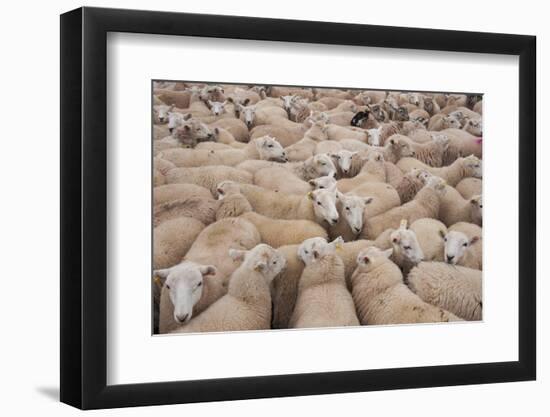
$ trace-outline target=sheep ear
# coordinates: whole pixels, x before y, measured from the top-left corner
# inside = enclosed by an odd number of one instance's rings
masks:
[[[440,229],[439,232],[439,234],[441,238],[445,238],[446,234],[445,231]]]
[[[472,245],[480,240],[480,237],[479,236],[475,236],[471,238],[469,244]]]
[[[258,260],[254,266],[254,270],[258,272],[260,272],[265,271],[267,267],[267,263],[263,260],[259,261]]]
[[[230,257],[233,261],[243,261],[245,257],[247,251],[243,250],[231,249],[230,248],[228,253]]]
[[[189,131],[191,129],[190,126],[186,125],[184,125],[183,128],[184,130]]]
[[[234,103],[234,101],[232,97],[227,97],[226,101],[230,103]]]
[[[330,175],[334,178],[336,178],[336,171],[332,171],[332,175]]]
[[[389,140],[390,144],[394,146],[396,145],[396,140],[392,138],[392,139]]]
[[[366,205],[372,203],[372,201],[375,199],[372,197],[366,197],[365,199],[364,197],[364,202]]]
[[[320,257],[320,253],[316,250],[313,250],[313,255],[315,259],[318,259]]]
[[[330,244],[332,246],[334,246],[335,250],[338,251],[342,250],[343,248],[344,241],[342,237],[340,236],[339,236],[333,240]]]
[[[393,251],[393,248],[390,248],[382,252],[385,257],[388,258],[392,255]]]
[[[215,275],[217,271],[216,267],[212,265],[206,265],[208,266],[203,266],[199,267],[199,270],[203,277]]]
[[[336,199],[341,200],[343,197],[344,199],[344,194],[339,191],[336,188],[335,193]]]
[[[187,120],[191,119],[192,115],[193,114],[188,113],[183,116],[183,120]]]
[[[220,132],[220,131],[218,127],[216,127],[214,128],[214,132],[217,136]]]
[[[250,101],[249,97],[248,99],[247,97],[243,102],[244,106],[247,106]]]
[[[307,197],[311,200],[314,200],[314,196],[313,191],[312,193],[311,191],[307,193]]]
[[[310,185],[314,187],[316,186],[315,180],[310,180],[308,181],[309,185]]]

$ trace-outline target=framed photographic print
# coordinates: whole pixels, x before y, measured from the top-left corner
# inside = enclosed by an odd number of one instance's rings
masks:
[[[535,37],[526,36],[243,17],[89,8],[82,8],[61,15],[61,401],[85,409],[533,380],[536,374]]]

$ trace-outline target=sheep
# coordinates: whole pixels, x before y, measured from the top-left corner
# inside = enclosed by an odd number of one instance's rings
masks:
[[[300,87],[273,86],[269,86],[266,91],[269,97],[279,97],[287,95],[296,95],[313,101],[315,95],[311,89],[299,88]]]
[[[159,100],[168,105],[173,105],[180,109],[185,109],[189,107],[191,95],[191,91],[177,91],[163,90],[160,92],[154,93]]]
[[[250,139],[254,139],[254,138],[268,135],[275,138],[283,147],[287,147],[297,142],[304,137],[305,132],[307,131],[307,127],[302,125],[294,128],[280,126],[280,125],[269,124],[265,125],[260,125],[253,128],[250,132]]]
[[[466,199],[468,199],[476,195],[482,195],[482,180],[477,178],[469,177],[461,180],[456,186],[456,190]]]
[[[288,167],[282,166],[272,166],[258,170],[254,175],[254,184],[270,190],[276,191],[287,194],[294,194],[303,195],[311,190],[311,186],[307,181],[320,174],[332,176],[337,172],[331,159],[326,155],[316,155],[301,163],[294,163]]]
[[[390,185],[395,188],[400,184],[404,176],[402,172],[395,164],[391,162],[385,161],[384,165],[386,173],[386,182]]]
[[[184,216],[198,220],[204,224],[209,224],[214,222],[216,217],[216,213],[219,203],[215,200],[211,198],[204,198],[193,196],[166,202],[154,206],[153,211],[153,223],[155,227],[166,221]]]
[[[385,212],[393,208],[401,205],[400,197],[395,189],[389,184],[378,182],[367,182],[349,191],[347,195],[353,195],[363,197],[371,197],[373,201],[369,203],[368,211],[363,212],[365,219]]]
[[[324,141],[328,139],[327,133],[328,129],[324,123],[320,122],[315,122],[308,130],[303,138],[297,142],[285,148],[286,155],[290,161],[301,161],[305,160],[313,155],[317,145],[320,141]]]
[[[156,141],[166,137],[170,135],[170,133],[169,129],[167,125],[162,125],[154,124],[153,127],[153,140]]]
[[[168,268],[179,263],[191,246],[198,234],[204,229],[205,225],[198,220],[188,217],[179,217],[164,222],[155,228],[153,232],[153,269],[159,269]]]
[[[433,218],[437,218],[442,196],[445,191],[445,184],[441,178],[433,176],[427,180],[426,184],[417,194],[413,200],[401,206],[393,208],[383,213],[368,219],[365,223],[360,236],[369,239],[374,239],[387,229],[392,228],[396,229],[404,218],[411,225],[415,220],[426,217]]]
[[[273,328],[289,328],[288,324],[292,315],[296,301],[299,281],[304,268],[304,264],[298,256],[298,251],[299,245],[288,245],[277,248],[284,255],[287,262],[286,268],[273,282],[272,289],[273,311]],[[365,240],[356,240],[356,241],[344,243],[338,253],[344,263],[346,284],[349,291],[351,288],[351,283],[350,278],[356,267],[356,259],[359,252],[366,247],[372,246],[373,242]],[[324,244],[325,240],[317,240]]]
[[[168,184],[193,184],[201,186],[209,190],[214,196],[217,193],[216,188],[218,183],[224,180],[229,180],[238,182],[251,184],[253,179],[252,174],[232,167],[222,166],[204,166],[206,167],[186,168],[176,168],[169,171],[166,176],[166,180]]]
[[[370,247],[360,252],[357,258],[357,268],[351,277],[352,295],[360,323],[366,325],[445,322],[459,320],[454,314],[429,304],[412,292],[403,282],[403,277],[399,267],[388,258],[392,255],[393,249],[383,251],[375,247]]]
[[[254,330],[269,329],[271,322],[271,304],[270,285],[275,276],[279,274],[286,264],[284,256],[276,250],[265,244],[259,244],[250,251],[230,249],[229,256],[236,261],[242,261],[241,265],[232,273],[227,293],[215,302],[201,314],[183,326],[173,331],[172,333],[181,333]]]
[[[299,281],[297,298],[293,313],[289,323],[290,327],[295,328],[328,327],[355,326],[359,325],[352,298],[346,286],[343,261],[336,253],[336,248],[342,241],[338,239],[330,243],[324,241],[324,245],[318,245],[312,249],[308,249],[309,243],[307,239],[298,249],[298,257],[306,264]]]
[[[412,200],[418,192],[425,184],[427,179],[431,174],[424,170],[418,168],[414,168],[402,176],[401,180],[395,188],[400,198],[402,205]]]
[[[163,141],[167,140],[176,145],[180,145],[188,147],[194,147],[198,143],[206,141],[214,141],[215,137],[213,132],[207,125],[195,118],[190,118],[184,119],[180,122],[173,122],[174,118],[176,121],[177,119],[174,115],[178,113],[170,113],[170,118],[168,126],[171,133],[171,137],[163,139]],[[171,127],[172,123],[174,123],[175,127]]]
[[[167,202],[192,197],[198,197],[207,199],[213,197],[211,193],[208,189],[192,184],[169,184],[153,188],[153,206]]]
[[[252,89],[245,89],[237,86],[233,88],[229,88],[227,94],[227,100],[237,103],[241,103],[245,102],[253,105],[258,103],[261,99],[262,94],[259,92]]]
[[[336,190],[337,183],[336,179],[334,175],[325,175],[327,176],[322,176],[308,181],[309,185],[315,190],[317,189],[321,189]]]
[[[477,137],[463,130],[454,128],[452,129],[446,129],[440,132],[449,138],[449,145],[445,153],[444,160],[444,165],[448,165],[455,161],[458,158],[462,156],[473,155],[481,159],[482,157],[482,137]]]
[[[341,192],[346,193],[366,182],[386,182],[386,173],[384,163],[384,158],[380,152],[376,152],[372,151],[365,159],[366,161],[358,174],[352,178],[344,178],[337,181],[337,187]]]
[[[255,225],[259,232],[261,237],[261,241],[275,248],[286,245],[298,244],[311,237],[327,237],[327,233],[323,227],[316,223],[309,220],[283,220],[270,218],[254,212],[247,212],[240,216]]]
[[[333,124],[327,124],[327,140],[333,140],[354,139],[367,144],[368,137],[367,132],[359,128],[345,127],[339,125]]]
[[[263,107],[258,109],[255,105],[244,106],[238,103],[237,106],[240,114],[240,118],[246,125],[250,129],[256,126],[264,124],[269,124],[273,121],[279,118],[283,119],[287,119],[288,116],[285,110],[277,106],[269,107]]]
[[[446,151],[449,145],[449,138],[444,135],[440,135],[433,138],[430,142],[422,143],[417,143],[405,136],[401,135],[395,135],[390,138],[399,138],[402,143],[407,142],[414,153],[414,157],[425,164],[432,167],[441,167],[443,164],[445,151]]]
[[[438,113],[431,117],[428,123],[427,129],[430,131],[441,131],[445,129],[451,128],[455,128],[459,129],[462,127],[460,121],[456,118],[442,113]]]
[[[170,161],[178,167],[196,167],[212,165],[221,165],[234,166],[246,160],[253,159],[257,159],[286,162],[286,155],[284,150],[278,142],[273,138],[265,136],[249,142],[245,148],[241,149],[224,149],[217,151],[213,150],[195,149],[169,149],[162,152],[163,158]]]
[[[414,168],[419,168],[442,178],[451,186],[455,186],[464,178],[469,177],[482,178],[482,163],[480,159],[473,155],[469,155],[471,156],[459,158],[454,162],[451,165],[439,168],[435,167],[431,167],[421,162],[414,158],[403,158],[396,164],[405,174]]]
[[[353,152],[346,150],[340,150],[337,152],[331,154],[331,158],[337,161],[337,169],[338,173],[342,176],[349,176],[351,168],[353,156],[357,154],[357,152]]]
[[[440,262],[422,262],[411,270],[408,276],[408,285],[411,290],[426,302],[449,311],[465,320],[474,321],[482,319],[482,271]]]
[[[427,111],[430,116],[432,116],[439,113],[440,112],[440,108],[436,100],[432,97],[427,96],[425,97],[424,98],[424,110]]]
[[[153,168],[158,170],[158,171],[164,175],[170,170],[176,167],[173,163],[167,160],[160,158],[156,155],[153,159]]]
[[[409,226],[409,230],[414,232],[422,249],[424,261],[443,261],[444,257],[444,242],[443,238],[447,231],[446,226],[438,220],[430,218],[423,218],[415,221]]]
[[[271,218],[292,220],[299,219],[314,221],[321,224],[325,221],[330,225],[334,225],[338,222],[339,216],[336,206],[336,192],[332,190],[323,190],[325,189],[310,191],[306,196],[292,195],[285,195],[253,185],[236,183],[231,181],[224,181],[218,184],[217,190],[218,194],[227,195],[232,194],[236,192],[244,195],[250,203],[255,212]]]
[[[474,196],[469,199],[464,199],[458,191],[452,187],[447,186],[445,194],[441,201],[439,216],[440,220],[449,227],[458,222],[469,222],[481,225],[482,219],[479,209],[480,209],[478,196]]]
[[[329,114],[329,123],[335,125],[344,126],[342,127],[350,126],[353,118],[355,114],[353,111],[344,111],[346,112],[341,112]]]
[[[239,194],[234,194],[220,200],[216,210],[215,221],[231,217],[237,217],[245,213],[252,212],[253,208],[248,201],[243,195]]]
[[[227,131],[236,141],[241,142],[248,142],[250,137],[248,129],[244,122],[239,119],[233,118],[224,118],[212,122],[207,126],[215,131],[216,128]],[[221,138],[217,138],[218,142],[222,142]]]
[[[340,104],[346,101],[347,100],[340,98],[336,97],[332,97],[326,96],[328,97],[323,97],[318,99],[316,102],[322,104],[326,106],[327,110],[331,110],[335,108]],[[364,104],[362,103],[357,103],[360,104]]]
[[[452,265],[458,265],[474,269],[482,270],[482,229],[477,225],[463,222],[459,222],[450,227],[444,239],[445,243],[444,252],[444,261]]]
[[[463,130],[475,136],[480,137],[481,137],[483,133],[482,124],[482,120],[480,119],[468,119],[465,123],[463,127]]]
[[[381,103],[385,99],[387,95],[385,91],[379,90],[374,90],[370,91],[365,91],[361,92],[354,97],[354,101],[358,104],[362,105],[365,104],[370,104]]]
[[[227,112],[225,107],[228,102],[226,100],[222,102],[208,100],[207,102],[211,113],[216,116],[219,116]]]
[[[356,240],[355,239],[362,229],[367,206],[373,201],[372,197],[365,197],[354,195],[347,195],[337,192],[337,207],[339,218],[338,222],[329,228],[329,237],[334,238],[340,236],[346,241]]]
[[[208,226],[202,230],[185,256],[181,263],[170,268],[155,270],[154,273],[163,283],[160,302],[160,312],[159,329],[161,333],[165,333],[175,328],[180,324],[187,323],[193,317],[199,315],[218,299],[226,293],[230,276],[237,267],[231,258],[226,256],[230,248],[246,250],[253,248],[260,243],[260,235],[254,225],[244,219],[233,218],[220,220]]]
[[[238,165],[236,168],[255,174],[262,169],[274,167],[280,168],[284,168],[303,180],[312,179],[322,176],[333,174],[336,170],[336,168],[331,158],[326,155],[321,154],[310,157],[304,161],[291,162],[283,164],[260,160],[251,160],[245,161]]]
[[[476,102],[474,106],[473,107],[473,111],[481,115],[483,114],[483,104],[481,99],[480,101]]]

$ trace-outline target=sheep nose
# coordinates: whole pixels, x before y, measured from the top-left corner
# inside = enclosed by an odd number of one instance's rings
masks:
[[[169,128],[169,132],[172,133],[174,129],[175,128]]]
[[[448,255],[447,256],[447,261],[450,263],[454,258],[454,256]]]
[[[159,117],[159,121],[162,122],[164,122],[164,118],[163,117]]]
[[[362,230],[360,228],[356,227],[355,226],[354,230],[357,234],[358,233]]]
[[[338,217],[333,218],[331,220],[331,224],[333,225],[337,223],[338,221]]]
[[[183,314],[179,315],[176,315],[176,318],[178,322],[183,323],[187,320],[188,316],[188,314]]]

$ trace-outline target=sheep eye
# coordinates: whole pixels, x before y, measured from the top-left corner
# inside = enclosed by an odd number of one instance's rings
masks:
[[[169,290],[170,290],[170,286],[169,285],[165,285],[165,287]]]
[[[270,148],[273,148],[273,145],[271,144],[267,146]]]
[[[463,246],[466,247],[469,245],[467,243],[463,243]]]
[[[483,206],[484,205],[479,205],[479,208],[482,208]]]
[[[447,238],[445,236],[444,241],[447,242]]]
[[[200,282],[197,284],[197,288],[198,287],[202,286],[202,282]]]
[[[348,207],[344,208],[348,211],[350,210],[350,207]]]
[[[412,248],[409,246],[404,246],[405,251],[406,250],[410,250]]]
[[[304,250],[304,253],[307,255],[309,252],[306,250]]]
[[[319,202],[317,202],[317,205],[321,206],[321,203]]]
[[[326,187],[322,186],[319,186],[320,189],[324,189]]]
[[[277,263],[277,261],[273,261],[273,264],[276,265]]]

